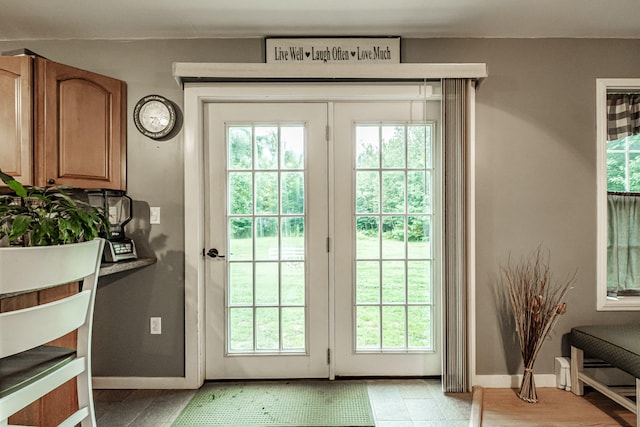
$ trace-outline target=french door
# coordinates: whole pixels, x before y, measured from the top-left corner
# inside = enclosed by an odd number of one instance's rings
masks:
[[[335,179],[337,183],[334,202],[335,216],[335,369],[336,375],[386,375],[391,376],[438,375],[441,369],[438,336],[438,246],[438,187],[436,152],[437,131],[436,120],[440,115],[439,103],[407,102],[388,102],[384,103],[340,103],[335,105]]]
[[[206,264],[206,378],[211,379],[286,378],[321,378],[357,375],[434,375],[440,372],[437,278],[438,229],[437,152],[439,103],[405,101],[401,102],[217,103],[205,104],[207,235],[209,258]]]
[[[326,139],[327,107],[323,104],[286,104],[282,103],[244,104],[208,104],[205,131],[208,136],[209,243],[224,258],[216,257],[207,262],[206,306],[206,378],[308,378],[327,377],[328,321],[328,257],[326,242],[328,234],[327,209],[327,148]]]

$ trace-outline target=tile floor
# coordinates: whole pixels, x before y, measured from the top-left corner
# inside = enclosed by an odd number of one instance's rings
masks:
[[[444,394],[441,390],[440,381],[435,379],[400,379],[388,380],[366,380],[376,426],[383,427],[455,427],[468,427],[471,407],[471,393]],[[94,390],[94,402],[98,427],[169,427],[173,421],[195,393],[195,390]]]

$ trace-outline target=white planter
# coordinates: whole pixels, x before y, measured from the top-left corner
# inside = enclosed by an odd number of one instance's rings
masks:
[[[0,296],[5,297],[12,294],[20,293],[26,283],[39,288],[45,288],[63,283],[68,283],[77,281],[92,273],[96,268],[96,260],[100,260],[96,253],[102,251],[103,243],[102,239],[97,239],[87,242],[53,246],[25,247],[0,247]]]

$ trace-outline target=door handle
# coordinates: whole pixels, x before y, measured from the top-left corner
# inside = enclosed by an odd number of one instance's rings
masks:
[[[220,255],[218,250],[215,248],[210,248],[206,254],[206,255],[212,258],[225,258],[225,255]],[[203,251],[204,253],[204,250]]]

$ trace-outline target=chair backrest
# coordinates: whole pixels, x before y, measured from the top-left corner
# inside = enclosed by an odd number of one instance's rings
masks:
[[[76,244],[56,246],[20,248],[0,248],[0,298],[27,293],[27,299],[37,291],[81,281],[79,293],[69,292],[59,300],[26,308],[0,313],[0,387],[0,426],[8,425],[9,417],[18,416],[18,423],[24,423],[19,412],[38,399],[44,397],[75,377],[77,407],[59,408],[57,403],[47,411],[38,410],[38,422],[48,424],[61,422],[60,426],[75,426],[81,423],[83,427],[96,427],[93,405],[91,379],[91,335],[94,303],[104,240],[97,239],[92,241]],[[44,344],[77,330],[77,349],[67,349]],[[62,398],[67,404],[75,399],[65,391]],[[55,402],[61,403],[59,395],[55,395]],[[41,408],[50,406],[43,403]]]
[[[81,343],[90,342],[93,308],[104,239],[97,239],[92,241],[69,245],[19,248],[0,248],[0,296],[4,297],[41,290],[49,287],[81,281],[81,292],[53,302],[18,310],[0,313],[0,357],[4,358],[46,343],[78,329],[78,353],[84,353]]]

